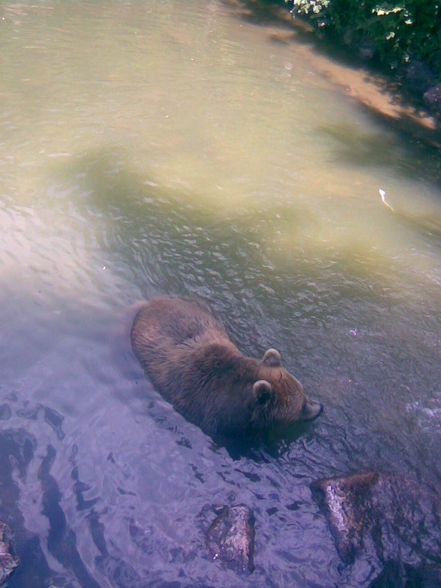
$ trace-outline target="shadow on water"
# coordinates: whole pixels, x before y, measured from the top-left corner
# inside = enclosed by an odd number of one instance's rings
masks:
[[[70,186],[75,213],[85,217],[108,261],[109,268],[121,273],[148,298],[157,293],[199,298],[221,314],[222,319],[228,318],[231,327],[236,322],[238,332],[248,331],[259,342],[259,334],[253,328],[249,329],[249,317],[244,321],[244,306],[262,316],[263,309],[257,309],[256,300],[264,300],[273,288],[271,271],[273,264],[271,257],[262,245],[262,239],[274,232],[275,214],[270,203],[263,201],[250,210],[231,210],[205,203],[199,196],[159,187],[148,175],[133,170],[116,151],[104,149],[91,152],[59,167],[55,175]],[[288,222],[297,227],[314,222],[305,213],[297,214],[290,209]],[[213,291],[217,299],[223,303],[219,306],[213,305]],[[72,203],[59,201],[59,206],[72,207]],[[278,300],[284,294],[277,292]],[[126,300],[122,304],[134,301]]]
[[[286,29],[291,29],[289,21],[289,10],[286,11],[286,20],[282,19],[279,9],[283,7],[287,9],[287,5],[284,0],[275,1],[249,0],[224,0],[227,5],[233,8],[237,16],[249,23],[257,25],[265,26],[270,24],[285,25]]]
[[[322,272],[330,260],[337,261],[337,267],[333,266],[332,271],[341,271],[344,275],[368,276],[370,272],[369,263],[360,263],[359,255],[375,256],[375,262],[388,273],[390,266],[387,256],[380,251],[373,252],[351,243],[337,243],[335,247],[320,248],[312,260],[305,256],[301,239],[302,234],[314,235],[318,228],[318,219],[305,207],[290,201],[289,206],[274,206],[270,199],[253,202],[251,206],[235,208],[230,206],[223,209],[221,203],[204,199],[201,195],[161,188],[147,172],[142,174],[132,168],[116,150],[98,149],[59,165],[54,175],[64,185],[69,184],[68,194],[74,198],[64,206],[73,206],[96,229],[99,245],[109,253],[120,253],[127,262],[118,269],[131,273],[128,277],[142,289],[148,283],[152,285],[153,291],[190,297],[197,292],[201,298],[211,303],[213,291],[227,302],[229,297],[235,297],[230,303],[245,302],[251,293],[253,301],[272,292],[272,280],[278,279],[275,269],[282,273],[284,280],[278,283],[278,301],[284,300],[284,288],[292,289],[292,280],[303,276],[305,268],[324,279]],[[277,230],[294,237],[294,258],[284,272],[284,261],[277,259],[273,238]],[[328,130],[339,137],[338,131]]]
[[[436,185],[441,185],[441,159],[438,151],[430,149],[416,142],[411,143],[403,137],[403,141],[397,141],[396,135],[390,133],[368,133],[363,131],[355,125],[349,124],[323,126],[317,130],[318,132],[335,141],[336,147],[333,151],[336,160],[362,167],[382,167],[394,169],[397,174],[413,179],[419,176],[424,169],[424,178]]]
[[[343,160],[360,167],[382,166],[395,169],[400,174],[404,174],[413,179],[421,168],[422,160],[414,158],[403,148],[396,143],[393,136],[382,133],[371,133],[365,132],[355,125],[349,124],[334,125],[319,127],[318,132],[335,141],[337,147],[332,151],[336,160]]]
[[[97,224],[102,232],[102,245],[110,250],[123,252],[131,267],[137,267],[140,262],[146,277],[141,276],[141,285],[150,282],[160,290],[183,295],[187,294],[193,273],[198,277],[198,266],[203,273],[205,265],[202,258],[207,257],[221,270],[215,260],[223,254],[234,264],[249,254],[253,244],[253,228],[248,229],[249,251],[243,251],[246,242],[238,234],[249,220],[249,214],[234,219],[236,224],[232,226],[230,218],[216,220],[212,212],[205,210],[197,196],[160,188],[147,174],[141,175],[130,168],[115,151],[103,149],[92,152],[78,158],[71,164],[61,166],[61,175],[78,188],[76,203],[80,211]],[[228,243],[224,238],[226,230],[234,239]],[[187,272],[190,265],[196,272]],[[214,270],[212,279],[219,279]]]
[[[273,429],[262,434],[258,435],[240,438],[230,438],[220,437],[215,439],[214,442],[218,447],[224,447],[233,460],[238,460],[245,458],[252,460],[257,463],[267,462],[271,459],[276,459],[288,450],[290,444],[294,443],[303,437],[314,433],[314,428],[315,424],[310,422],[292,424],[289,428]]]

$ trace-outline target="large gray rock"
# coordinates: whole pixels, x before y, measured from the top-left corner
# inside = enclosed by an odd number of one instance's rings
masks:
[[[310,487],[324,511],[340,557],[346,563],[351,563],[354,559],[357,552],[361,549],[364,531],[368,525],[370,490],[378,481],[378,472],[366,472],[345,477],[324,479],[314,482]]]
[[[441,545],[440,523],[441,519],[441,498],[432,488],[420,482],[401,475],[383,474],[371,471],[346,476],[319,480],[311,484],[311,489],[326,517],[340,557],[347,564],[352,564],[359,553],[363,550],[365,555],[373,555],[384,567],[385,573],[396,564],[402,569],[403,583],[398,585],[407,585],[405,578],[432,576],[440,573]],[[434,563],[435,568],[429,567]]]
[[[6,524],[0,521],[0,585],[1,587],[19,564],[19,560],[12,554],[10,544],[10,529]]]
[[[213,559],[220,559],[237,571],[245,571],[252,572],[254,568],[254,540],[255,536],[254,521],[254,516],[251,510],[247,507],[243,505],[237,505],[235,506],[222,506],[214,507],[217,516],[211,524],[207,532],[207,538],[208,548]]]

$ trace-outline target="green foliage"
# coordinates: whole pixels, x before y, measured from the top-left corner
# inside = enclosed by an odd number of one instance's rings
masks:
[[[441,0],[410,0],[377,2],[370,0],[286,0],[291,4],[293,13],[307,16],[318,28],[347,44],[355,46],[365,45],[373,48],[378,59],[393,69],[410,59],[421,60],[431,67],[441,81]]]

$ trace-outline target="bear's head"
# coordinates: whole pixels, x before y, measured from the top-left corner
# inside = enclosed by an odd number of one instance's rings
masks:
[[[288,426],[294,423],[312,420],[319,416],[323,409],[322,405],[317,401],[307,399],[300,382],[286,370],[282,367],[280,353],[274,349],[268,349],[258,365],[258,378],[253,385],[254,406],[253,411],[253,429],[266,429],[270,426]]]

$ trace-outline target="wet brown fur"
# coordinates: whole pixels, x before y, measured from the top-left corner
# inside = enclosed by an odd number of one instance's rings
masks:
[[[246,357],[239,351],[229,338],[221,323],[199,304],[179,299],[157,299],[145,303],[135,317],[131,332],[132,347],[142,367],[154,385],[173,406],[190,421],[198,425],[207,433],[213,435],[245,435],[253,431],[263,430],[276,425],[287,425],[301,419],[306,400],[301,384],[281,366],[270,367],[261,361]],[[262,379],[271,384],[271,393],[253,390],[253,385]]]

